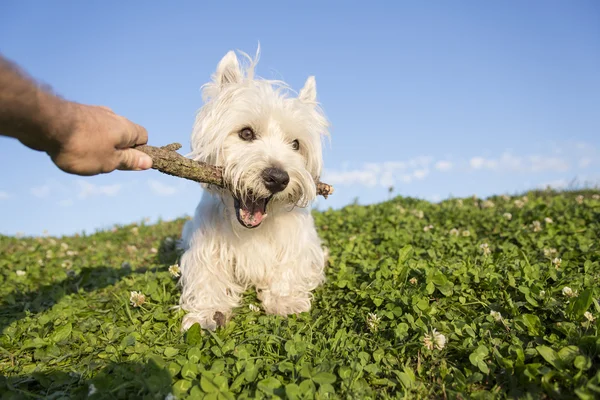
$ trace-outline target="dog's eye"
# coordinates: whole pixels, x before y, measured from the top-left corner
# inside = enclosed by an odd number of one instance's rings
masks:
[[[299,150],[300,144],[299,146],[299,142],[298,140],[295,140],[292,142],[292,146],[293,150]]]
[[[255,139],[255,135],[254,131],[250,128],[248,128],[246,127],[239,132],[239,137],[243,140],[247,141],[251,141]]]

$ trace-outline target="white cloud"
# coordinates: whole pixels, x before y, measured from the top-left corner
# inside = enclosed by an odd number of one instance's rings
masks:
[[[569,165],[567,161],[561,158],[557,157],[546,157],[535,155],[529,157],[529,164],[524,165],[526,169],[527,168],[532,172],[541,172],[545,171],[564,172],[569,169]]]
[[[413,172],[413,177],[418,180],[421,180],[428,176],[429,172],[429,170],[427,169],[421,169]]]
[[[340,170],[328,170],[323,175],[323,180],[334,185],[360,185],[370,187],[389,187],[398,184],[408,184],[427,179],[435,173],[446,173],[450,171],[457,173],[468,171],[490,172],[519,174],[519,181],[527,180],[529,174],[533,178],[533,174],[563,173],[587,167],[595,161],[594,150],[586,144],[586,154],[579,154],[577,149],[585,148],[580,144],[569,148],[563,145],[563,152],[559,154],[552,148],[535,153],[516,155],[509,149],[492,157],[477,155],[451,161],[447,158],[434,159],[430,156],[420,156],[407,160],[365,163],[360,168],[348,169],[349,163],[343,163],[344,167]]]
[[[434,168],[440,171],[447,171],[451,169],[452,169],[453,165],[452,162],[443,160],[436,162]]]
[[[404,183],[408,183],[412,182],[413,178],[411,175],[407,174],[403,174],[400,176],[400,180]]]
[[[4,191],[0,191],[0,200],[8,199],[10,197],[8,193]]]
[[[344,163],[343,170],[326,170],[323,175],[323,180],[333,185],[351,185],[356,184],[370,187],[379,186],[387,188],[394,185],[396,182],[409,183],[415,180],[419,180],[423,179],[429,175],[429,167],[433,161],[433,157],[429,156],[419,156],[406,161],[391,161],[376,163],[372,162],[363,164],[362,168],[347,170],[348,163]]]
[[[508,171],[515,172],[564,172],[569,170],[570,166],[568,161],[564,158],[553,156],[530,155],[525,157],[515,156],[509,152],[504,152],[498,159],[490,158],[486,158],[478,156],[470,159],[469,163],[470,169],[477,170],[485,169],[504,172]]]
[[[480,169],[484,168],[489,169],[496,169],[498,166],[498,162],[492,159],[488,159],[481,157],[477,156],[479,157],[473,157],[469,162],[470,165],[472,169]]]
[[[48,197],[51,191],[51,187],[50,184],[40,185],[42,186],[33,187],[29,190],[33,196],[40,198],[44,198]]]
[[[425,168],[429,166],[433,160],[433,157],[429,156],[419,156],[408,161],[407,163],[409,167],[414,168]]]
[[[384,186],[389,187],[393,186],[395,182],[393,174],[391,171],[387,171],[381,176],[380,181],[380,185]]]
[[[105,185],[95,185],[86,181],[81,180],[77,181],[79,188],[78,198],[83,199],[90,197],[103,195],[108,196],[115,196],[120,190],[122,186],[121,184]]]
[[[74,203],[72,199],[64,199],[58,202],[58,204],[62,207],[69,207],[73,205]]]
[[[177,188],[175,187],[164,184],[156,180],[150,180],[149,179],[148,184],[153,192],[159,195],[164,196],[169,196],[174,194],[177,192]]]
[[[334,185],[338,184],[339,185],[361,184],[365,186],[372,187],[377,184],[377,177],[378,173],[372,170],[355,170],[339,172],[337,171],[327,171],[325,175],[326,175],[326,182]]]

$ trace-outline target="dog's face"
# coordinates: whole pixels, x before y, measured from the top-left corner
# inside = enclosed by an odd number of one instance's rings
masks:
[[[227,207],[232,209],[232,218],[247,228],[255,228],[259,226],[269,211],[283,208],[306,207],[316,196],[315,182],[319,179],[322,168],[322,136],[327,134],[327,121],[316,103],[316,82],[310,76],[297,97],[288,97],[286,87],[280,82],[254,79],[252,63],[246,72],[242,70],[234,52],[229,52],[219,63],[212,82],[204,86],[204,94],[207,101],[197,115],[192,136],[192,156],[196,160],[223,167],[225,180],[229,185],[225,190],[217,189]]]

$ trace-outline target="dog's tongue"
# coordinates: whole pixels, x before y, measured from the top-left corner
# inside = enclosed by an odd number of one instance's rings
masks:
[[[265,204],[267,199],[252,200],[254,199],[247,198],[242,201],[240,205],[239,214],[241,219],[245,225],[250,227],[254,227],[260,224],[266,215]]]

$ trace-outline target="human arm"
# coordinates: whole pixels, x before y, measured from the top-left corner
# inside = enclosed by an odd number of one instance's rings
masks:
[[[79,175],[93,175],[110,172],[116,169],[129,170],[144,170],[152,167],[152,159],[142,152],[131,148],[147,143],[147,133],[144,128],[113,112],[106,107],[85,105],[65,100],[52,93],[50,89],[42,86],[26,75],[17,65],[0,55],[0,135],[13,137],[29,148],[47,153],[55,164],[63,171]]]

